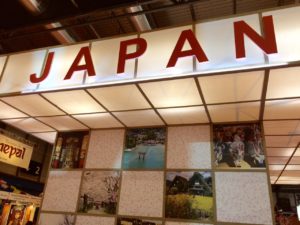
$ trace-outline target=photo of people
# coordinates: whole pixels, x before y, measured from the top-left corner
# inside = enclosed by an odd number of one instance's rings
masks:
[[[123,157],[122,168],[127,169],[160,169],[164,168],[165,147],[166,129],[164,128],[141,128],[137,129],[131,129],[127,130],[126,135],[125,149],[124,150]]]
[[[7,225],[22,225],[23,219],[25,208],[24,206],[15,205],[11,207],[10,213],[7,221]]]
[[[213,218],[213,196],[212,181],[211,172],[201,172],[196,171],[192,172],[167,172],[166,177],[166,194],[165,217],[168,218],[173,218],[206,221],[211,221]]]
[[[215,166],[221,168],[239,168],[244,169],[265,167],[265,157],[263,149],[261,130],[259,123],[254,123],[250,124],[224,125],[213,125],[213,143],[215,162]]]
[[[80,196],[79,207],[78,211],[83,213],[102,214],[115,214],[116,212],[118,194],[120,183],[120,171],[85,171],[83,178],[83,181]]]
[[[160,221],[156,221],[143,219],[131,218],[118,218],[117,223],[117,225],[162,225],[162,222]]]

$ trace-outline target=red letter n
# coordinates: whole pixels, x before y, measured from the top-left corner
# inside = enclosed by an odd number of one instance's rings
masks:
[[[261,36],[254,30],[244,21],[239,21],[234,23],[234,33],[235,37],[236,53],[236,58],[244,58],[246,54],[245,51],[244,34],[248,36],[251,40],[267,54],[270,54],[277,53],[277,47],[275,34],[273,20],[272,16],[265,16],[267,17],[263,17],[263,24],[264,36]]]

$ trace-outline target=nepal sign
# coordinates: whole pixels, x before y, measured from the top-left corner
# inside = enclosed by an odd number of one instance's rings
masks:
[[[29,165],[33,149],[33,147],[13,139],[2,134],[0,134],[0,161],[9,164],[27,169]]]
[[[63,46],[0,57],[0,70],[2,74],[0,85],[0,94],[31,92],[97,86],[108,84],[129,82],[162,78],[181,77],[189,75],[210,73],[253,68],[267,67],[286,64],[296,61],[300,61],[300,44],[299,40],[300,32],[300,7],[288,8],[220,20],[198,23],[192,25],[122,37],[90,42],[67,46]]]

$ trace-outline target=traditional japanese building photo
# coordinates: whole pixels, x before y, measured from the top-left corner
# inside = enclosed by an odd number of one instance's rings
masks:
[[[18,0],[2,2],[0,11],[0,225],[249,225],[300,225],[300,3],[296,0],[117,0],[110,1],[90,0]]]

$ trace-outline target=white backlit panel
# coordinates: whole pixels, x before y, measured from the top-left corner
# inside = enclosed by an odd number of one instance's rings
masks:
[[[26,95],[22,96],[6,97],[2,98],[3,101],[8,103],[8,104],[12,105],[22,111],[32,116],[46,116],[59,115],[63,115],[64,113],[56,107],[40,96],[36,94],[34,95]]]
[[[105,111],[95,100],[84,91],[82,90],[73,90],[75,91],[56,92],[43,94],[43,96],[66,112],[70,114],[81,114],[86,113],[103,112]]]
[[[270,171],[277,171],[281,172],[283,169],[285,165],[285,164],[281,165],[270,165],[268,166]]]
[[[80,130],[89,129],[74,119],[68,116],[57,116],[55,117],[39,117],[38,119],[43,122],[60,131],[75,130]]]
[[[267,157],[268,156],[287,156],[287,157],[291,156],[294,150],[294,148],[266,148]]]
[[[263,13],[263,17],[264,16],[272,15],[274,23],[278,53],[279,54],[269,55],[269,59],[271,63],[276,62],[283,62],[300,60],[300,47],[299,43],[300,29],[299,23],[300,19],[300,7],[291,7],[293,8],[282,9]]]
[[[186,124],[201,123],[205,123],[209,122],[206,114],[205,109],[203,106],[198,106],[196,107],[175,108],[158,109],[159,114],[163,117],[167,124]]]
[[[300,165],[286,165],[288,166],[284,169],[287,170],[296,170],[300,171]]]
[[[147,42],[147,49],[145,53],[138,60],[138,72],[137,77],[140,78],[156,76],[169,75],[173,75],[193,72],[193,61],[192,57],[184,57],[177,60],[176,66],[171,68],[167,68],[167,65],[170,58],[180,35],[183,30],[192,29],[192,26],[186,26],[165,30],[141,34],[141,38],[144,38]],[[190,43],[186,42],[182,50],[187,50],[191,49],[189,44]]]
[[[91,52],[92,58],[94,62],[94,66],[96,74],[96,76],[91,76],[86,78],[86,83],[91,84],[95,83],[112,81],[116,80],[117,81],[125,79],[129,79],[134,77],[135,64],[135,60],[127,60],[125,63],[125,72],[122,74],[117,74],[117,69],[119,56],[120,42],[125,40],[129,40],[138,37],[135,35],[133,36],[127,36],[122,38],[103,40],[98,41],[92,43]],[[127,49],[127,53],[131,53],[136,51],[136,45],[129,45]]]
[[[264,124],[264,134],[267,135],[287,135],[300,134],[300,120],[283,120],[281,121],[264,121],[263,126]]]
[[[291,99],[287,100],[281,100],[267,101],[265,102],[264,119],[295,119],[300,118],[300,99]]]
[[[31,133],[31,135],[32,135],[47,142],[51,144],[54,144],[56,139],[56,134],[58,133],[54,132],[44,132],[42,133]]]
[[[39,51],[35,51],[24,53],[17,54],[9,56],[8,62],[2,77],[0,85],[0,93],[11,93],[16,92],[31,91],[36,89],[37,85],[30,82],[30,74],[37,73],[38,77],[41,72],[46,52],[46,50],[41,50]]]
[[[268,162],[270,165],[273,164],[277,165],[278,164],[286,164],[289,159],[289,157],[268,157]]]
[[[209,60],[209,62],[201,63],[197,63],[197,71],[213,70],[220,69],[236,67],[249,66],[259,64],[264,64],[264,58],[263,51],[255,44],[244,34],[246,58],[242,59],[236,59],[235,47],[234,30],[234,22],[243,20],[250,26],[258,33],[260,33],[260,24],[258,14],[254,14],[256,15],[251,15],[221,20],[196,24],[196,34],[199,41]]]
[[[46,132],[53,131],[53,129],[46,125],[32,118],[27,118],[23,119],[12,119],[4,120],[2,121],[13,126],[24,131],[29,133],[34,132]]]
[[[290,68],[274,69],[270,70],[269,80],[268,83],[266,99],[278,98],[295,97],[299,97],[300,95],[300,77],[299,75],[300,71],[300,67],[288,67]]]
[[[261,97],[262,88],[264,76],[264,71],[253,71],[255,72],[239,73],[229,74],[223,75],[203,77],[198,77],[200,84],[205,100],[207,104],[229,102],[244,101],[255,100],[259,100]]]
[[[82,44],[66,46],[50,49],[49,52],[54,52],[54,56],[51,68],[48,76],[45,81],[40,83],[39,89],[53,89],[71,86],[81,85],[83,82],[85,70],[78,71],[74,72],[71,78],[67,80],[64,79],[68,71],[75,59],[81,48],[89,45],[89,43]],[[79,64],[82,65],[86,64],[83,56]]]
[[[232,122],[245,121],[249,121],[258,120],[259,116],[260,104],[260,102],[253,102],[251,103],[227,104],[225,105],[214,105],[208,106],[208,110],[210,115],[213,122]]]
[[[21,112],[6,104],[0,101],[0,119],[18,118],[21,117],[28,117],[27,115]]]
[[[93,95],[93,96],[109,110],[111,111],[126,110],[139,109],[152,108],[135,85],[121,85],[123,86],[108,87],[92,89],[87,90]]]
[[[0,74],[1,76],[5,63],[7,57],[3,56],[1,57],[0,58]]]
[[[300,136],[265,136],[266,146],[269,147],[285,147],[292,148],[297,146],[297,145],[300,141]]]
[[[118,112],[114,113],[115,116],[119,119],[127,126],[132,127],[147,126],[164,125],[160,118],[159,117],[155,112],[154,110],[140,110],[138,111]]]
[[[121,123],[108,113],[96,113],[98,114],[93,114],[79,115],[73,116],[77,119],[91,128],[106,128],[119,127],[123,127],[123,125]]]
[[[166,81],[155,82],[145,83],[141,83],[140,86],[151,102],[155,107],[174,107],[181,106],[198,105],[202,103],[195,81],[191,77],[187,79],[182,79]]]

